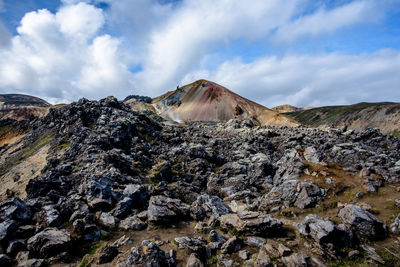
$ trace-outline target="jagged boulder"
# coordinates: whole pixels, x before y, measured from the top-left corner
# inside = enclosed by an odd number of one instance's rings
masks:
[[[190,206],[189,206],[178,199],[173,199],[159,195],[157,196],[152,196],[150,199],[148,209],[148,220],[153,223],[168,223],[186,218],[189,214]]]
[[[172,267],[176,266],[175,255],[172,253],[166,252],[160,249],[156,243],[151,242],[145,246],[141,247],[137,246],[136,247],[132,247],[127,257],[127,258],[119,260],[116,264],[116,266],[120,267],[141,265],[142,266],[163,266]]]
[[[318,215],[311,214],[306,216],[304,220],[296,225],[297,228],[300,234],[308,238],[312,239],[323,249],[325,254],[334,256],[339,251],[346,247],[351,247],[353,244],[353,237],[351,232],[343,227],[343,224],[341,227],[337,227],[333,222],[328,219],[324,219],[319,217]]]
[[[23,201],[18,198],[13,198],[9,200],[8,200],[1,204],[0,205],[0,219],[3,220],[9,219],[14,220],[20,222],[26,222],[30,220],[32,215],[30,208],[26,205],[24,201]]]
[[[322,157],[322,153],[321,152],[316,150],[315,147],[307,147],[304,151],[303,155],[306,160],[313,163],[318,163],[320,162]]]
[[[64,230],[59,230],[55,228],[46,228],[46,229],[38,233],[32,237],[28,239],[27,243],[27,247],[32,253],[40,255],[47,257],[59,254],[70,250],[72,243],[71,237],[68,231]]]
[[[139,219],[138,216],[135,215],[133,216],[128,217],[120,222],[119,225],[120,228],[127,231],[136,230],[136,231],[145,229],[147,225],[146,224],[146,223]]]
[[[233,229],[239,233],[247,234],[251,235],[272,236],[278,235],[281,231],[282,225],[283,223],[279,220],[268,214],[264,214],[260,212],[240,212],[236,214],[230,214],[222,215],[219,219],[221,226],[226,229],[231,230]]]
[[[130,198],[132,201],[132,206],[137,208],[141,208],[142,207],[146,204],[147,200],[147,190],[145,186],[141,185],[133,184],[131,184],[126,186],[123,192],[124,196]]]
[[[203,267],[204,265],[200,260],[197,254],[195,253],[191,253],[187,261],[186,266],[187,267]]]
[[[15,229],[16,230],[18,226],[15,221],[7,219],[6,221],[0,222],[0,243],[6,243],[6,241],[10,239],[15,233]]]
[[[273,187],[270,192],[264,195],[261,199],[261,208],[265,208],[271,206],[282,204],[288,207],[294,206],[303,209],[313,207],[324,197],[325,191],[316,185],[312,183],[306,182],[300,182],[296,180],[289,180]]]
[[[183,236],[185,237],[178,237],[174,238],[174,240],[178,245],[179,248],[188,249],[195,253],[196,253],[199,255],[203,255],[205,251],[205,248],[206,242],[203,238],[199,237],[191,238],[187,236]]]
[[[387,229],[386,225],[375,216],[369,212],[358,206],[353,204],[349,204],[344,207],[339,211],[338,215],[346,226],[350,227],[354,232],[358,239],[365,241],[366,240],[377,240],[385,238],[387,234]]]
[[[400,213],[395,219],[393,223],[391,225],[391,231],[395,234],[399,234],[400,232]]]
[[[222,215],[224,215],[230,213],[231,211],[230,207],[224,203],[222,201],[219,197],[207,195],[206,194],[204,195],[200,195],[195,202],[193,202],[190,208],[191,217],[196,220],[203,220],[204,218],[208,218],[212,216],[214,216],[214,218],[218,218]]]
[[[290,267],[305,267],[312,266],[310,262],[310,258],[307,256],[305,256],[301,253],[296,253],[289,256],[285,257],[284,257],[281,259],[285,266]]]

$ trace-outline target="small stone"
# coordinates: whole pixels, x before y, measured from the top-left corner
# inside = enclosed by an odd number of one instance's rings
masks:
[[[290,255],[292,256],[284,257],[281,259],[284,264],[288,267],[305,267],[309,266],[309,257],[305,256],[304,257],[302,253],[298,253],[294,254]]]
[[[250,256],[250,253],[246,250],[243,250],[239,251],[239,257],[244,260],[248,260]]]
[[[17,267],[42,267],[46,266],[46,263],[44,259],[28,259],[30,260],[23,261],[19,263]]]
[[[266,240],[264,238],[253,236],[249,236],[251,237],[247,237],[244,242],[246,245],[256,247],[260,247],[266,244]]]
[[[119,223],[119,227],[127,231],[132,230],[139,231],[145,229],[147,225],[146,224],[146,223],[142,221],[135,215],[133,216],[127,217],[127,218],[123,220]]]
[[[115,217],[107,213],[103,212],[100,215],[99,220],[100,224],[108,228],[112,228],[116,226],[117,222]]]
[[[222,263],[225,267],[229,267],[233,266],[233,260],[224,260],[226,261],[222,261]]]
[[[332,184],[333,183],[333,179],[331,178],[326,178],[325,181],[326,184]]]
[[[237,237],[235,236],[227,240],[221,248],[221,253],[224,254],[230,254],[235,252],[239,250],[240,250],[241,246],[241,240]]]
[[[363,197],[364,196],[363,192],[359,192],[354,196],[359,199]]]
[[[100,254],[98,262],[100,264],[102,264],[110,262],[117,256],[119,252],[117,247],[112,246],[108,245],[106,245],[101,248],[100,247],[99,254]]]
[[[279,244],[278,247],[278,249],[280,256],[284,257],[290,255],[292,252],[289,248],[282,244]]]
[[[192,253],[189,257],[187,262],[186,267],[202,267],[204,266],[202,262],[199,259],[197,255],[198,254]]]
[[[271,246],[273,245],[268,243],[266,244],[262,247],[267,253],[269,255],[275,258],[279,258],[280,256],[280,252],[273,246]]]
[[[348,254],[348,258],[352,259],[353,260],[357,258],[360,254],[361,253],[357,250],[351,250]]]

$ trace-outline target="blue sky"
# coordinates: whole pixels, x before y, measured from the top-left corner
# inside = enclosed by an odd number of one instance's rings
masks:
[[[154,97],[183,84],[202,78],[214,81],[244,96],[269,107],[287,103],[298,106],[348,104],[364,101],[400,101],[400,0],[313,0],[254,0],[250,2],[243,0],[183,0],[179,1],[159,0],[85,0],[0,0],[0,93],[26,93],[42,97],[54,103],[74,101],[81,97],[96,99],[110,95],[122,98],[130,94],[142,94]]]

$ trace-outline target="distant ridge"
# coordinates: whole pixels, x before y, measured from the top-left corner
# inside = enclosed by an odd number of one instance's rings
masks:
[[[362,102],[360,103],[351,105],[329,106],[315,108],[308,110],[304,110],[287,113],[284,114],[290,117],[303,125],[312,127],[331,126],[338,128],[346,125],[349,128],[360,131],[370,128],[378,128],[382,133],[400,135],[400,103],[387,102],[373,103]]]

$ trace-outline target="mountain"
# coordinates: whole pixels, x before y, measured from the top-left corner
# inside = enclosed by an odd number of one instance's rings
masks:
[[[370,128],[378,128],[383,133],[399,135],[400,133],[400,103],[385,102],[375,103],[369,103],[363,102],[352,105],[330,106],[315,108],[308,110],[304,110],[286,113],[285,115],[295,120],[300,124],[311,127],[330,127],[332,126],[338,128],[345,126],[355,130],[361,131]]]
[[[154,98],[152,103],[157,113],[163,117],[178,121],[227,121],[231,119],[250,119],[261,125],[288,125],[295,126],[295,122],[280,114],[261,105],[242,97],[222,86],[206,80],[197,80],[199,81],[183,86],[158,97]]]
[[[51,105],[44,100],[33,96],[18,94],[0,94],[0,119],[7,118],[18,120],[22,120],[26,119],[30,117],[42,117],[46,115]]]
[[[14,123],[9,128],[29,122],[31,131],[14,143],[0,147],[0,266],[169,266],[291,266],[395,266],[400,245],[398,241],[400,231],[399,198],[400,170],[400,139],[371,129],[360,132],[332,129],[311,129],[304,127],[257,126],[247,120],[230,120],[226,122],[201,122],[178,125],[166,123],[153,113],[149,116],[144,112],[133,111],[130,106],[111,97],[95,101],[83,99],[50,111],[45,117],[30,121],[0,120]]]

